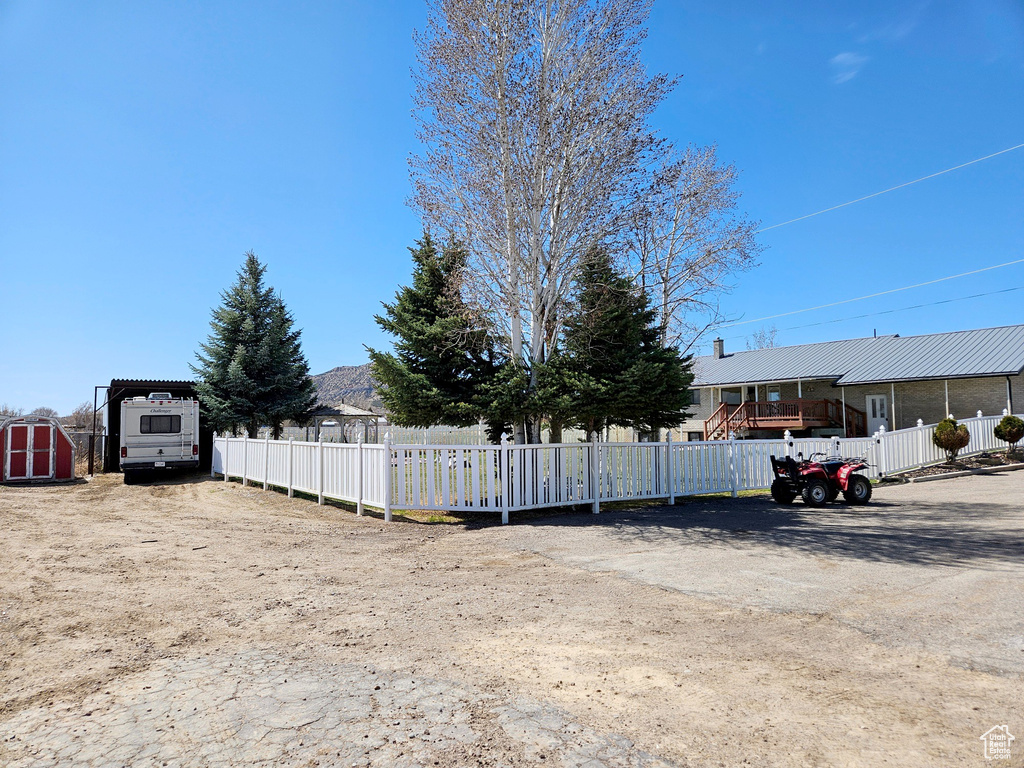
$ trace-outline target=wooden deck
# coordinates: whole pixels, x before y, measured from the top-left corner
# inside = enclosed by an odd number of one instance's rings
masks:
[[[723,403],[705,423],[705,440],[728,439],[730,433],[740,430],[801,430],[818,427],[844,427],[844,404],[838,400],[817,400],[799,399],[758,402],[747,402],[737,405]],[[845,424],[847,437],[866,435],[866,413],[846,404]]]

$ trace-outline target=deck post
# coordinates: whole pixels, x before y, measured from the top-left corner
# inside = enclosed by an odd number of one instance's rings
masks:
[[[843,429],[844,437],[848,437],[849,435],[847,427],[847,417],[845,397],[845,387],[841,387],[842,404],[843,420]]]

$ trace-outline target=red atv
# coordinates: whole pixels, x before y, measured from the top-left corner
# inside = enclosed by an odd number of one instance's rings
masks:
[[[798,494],[807,505],[817,507],[833,501],[842,493],[848,504],[867,504],[872,494],[872,486],[867,477],[856,472],[869,466],[865,458],[854,458],[828,457],[823,453],[814,453],[805,461],[802,454],[798,454],[799,459],[770,457],[774,475],[771,491],[772,498],[779,504],[791,504]]]

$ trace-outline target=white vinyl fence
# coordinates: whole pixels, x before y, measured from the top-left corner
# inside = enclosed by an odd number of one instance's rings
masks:
[[[665,498],[672,504],[677,496],[765,489],[773,480],[769,456],[809,456],[814,453],[866,458],[869,477],[876,478],[944,460],[944,453],[931,443],[935,425],[920,426],[858,438],[797,438],[695,442],[631,443],[580,443],[525,445],[396,445],[386,438],[382,445],[215,437],[211,476],[235,477],[250,483],[316,495],[321,505],[326,498],[352,503],[361,515],[365,504],[382,510],[390,522],[393,510],[453,511],[473,510],[497,512],[507,524],[510,512],[540,508],[590,504],[596,514],[601,502]],[[1001,416],[979,416],[963,420],[972,435],[963,455],[1006,447],[992,433]]]

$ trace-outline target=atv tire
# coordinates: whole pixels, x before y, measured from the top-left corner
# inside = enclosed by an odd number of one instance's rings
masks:
[[[843,493],[845,499],[849,504],[856,505],[860,505],[868,503],[872,494],[872,487],[870,482],[865,476],[856,474],[849,477],[847,488]]]
[[[788,482],[780,479],[775,479],[771,486],[771,495],[774,501],[779,504],[786,505],[792,504],[796,496],[796,493]]]
[[[802,491],[802,498],[805,504],[814,507],[822,507],[829,501],[831,491],[828,483],[824,480],[816,478],[808,480]]]

